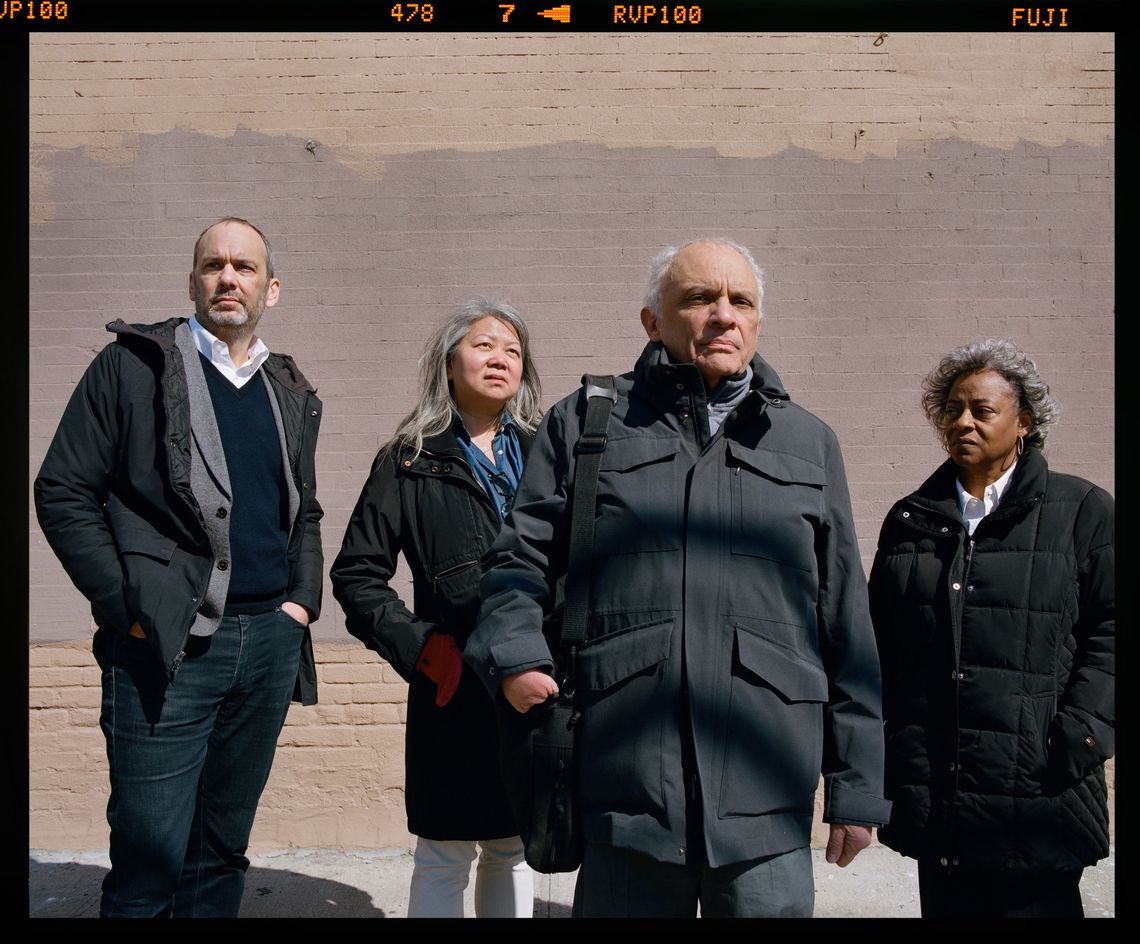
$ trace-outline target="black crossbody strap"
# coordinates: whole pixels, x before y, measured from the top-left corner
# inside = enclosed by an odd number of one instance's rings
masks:
[[[572,495],[572,516],[565,590],[565,604],[561,638],[562,651],[573,653],[584,642],[589,606],[589,581],[595,522],[597,485],[602,456],[606,446],[608,421],[617,398],[612,375],[587,375],[582,376],[587,406],[581,435],[575,447],[577,459]],[[567,664],[571,686],[574,661],[572,657]]]

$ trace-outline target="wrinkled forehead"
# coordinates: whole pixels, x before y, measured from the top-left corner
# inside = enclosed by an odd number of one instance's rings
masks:
[[[203,255],[213,255],[222,250],[236,251],[251,257],[264,264],[269,259],[264,241],[255,229],[245,224],[234,221],[220,221],[203,232],[195,244],[193,260],[195,267]]]
[[[984,368],[959,375],[954,381],[947,395],[947,400],[978,401],[984,400],[993,401],[1007,399],[1017,401],[1019,392],[1010,381],[998,371],[991,368]]]
[[[493,313],[488,313],[472,323],[467,333],[467,337],[484,334],[496,337],[507,338],[518,341],[520,336],[514,326],[504,319]]]
[[[701,286],[726,287],[758,296],[758,288],[755,276],[747,260],[732,247],[717,243],[699,242],[688,245],[679,251],[670,266],[667,275],[668,283],[678,287]]]

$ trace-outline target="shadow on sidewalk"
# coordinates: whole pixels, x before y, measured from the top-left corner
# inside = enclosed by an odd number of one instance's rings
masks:
[[[239,917],[259,918],[266,917],[385,917],[385,911],[374,906],[371,897],[364,891],[342,883],[285,870],[268,869],[251,866],[246,877],[246,886]],[[101,884],[109,869],[101,866],[71,862],[44,862],[29,858],[29,918],[98,918]]]

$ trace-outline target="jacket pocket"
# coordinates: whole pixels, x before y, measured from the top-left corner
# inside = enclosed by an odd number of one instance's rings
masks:
[[[730,537],[732,553],[762,558],[805,571],[815,571],[815,532],[821,520],[823,488],[827,483],[825,470],[809,460],[789,454],[749,448],[730,441],[727,447],[732,467],[731,474],[732,517]]]
[[[765,629],[758,619],[754,622],[763,635],[738,626],[736,630],[719,809],[720,816],[753,815],[785,811],[811,814],[822,763],[823,708],[829,696],[827,675],[819,662],[770,637],[784,635],[788,624],[774,623]]]
[[[673,721],[670,689],[665,684],[675,620],[671,619],[639,625],[591,643],[579,652],[576,683],[582,714],[579,733],[579,775],[583,809],[595,812],[645,812],[664,813],[663,738],[666,725]]]
[[[640,438],[631,438],[608,442],[601,462],[597,493],[594,557],[676,549],[681,546],[681,518],[678,499],[680,487],[676,465],[676,446],[671,442]]]
[[[128,613],[133,620],[138,620],[149,636],[152,632],[155,620],[161,610],[162,600],[170,582],[169,566],[177,548],[176,542],[154,531],[141,528],[120,529],[115,535],[124,576],[124,597]]]
[[[461,648],[474,625],[480,602],[479,583],[482,571],[478,559],[470,559],[442,569],[433,576],[431,585],[433,598],[437,607],[440,621],[445,624],[445,628],[455,636]]]

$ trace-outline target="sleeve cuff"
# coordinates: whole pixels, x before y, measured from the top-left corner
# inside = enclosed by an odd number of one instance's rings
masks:
[[[883,826],[889,824],[892,805],[890,801],[882,797],[871,795],[846,787],[842,784],[832,781],[826,782],[825,791],[823,820],[829,823],[843,823],[870,826]]]

